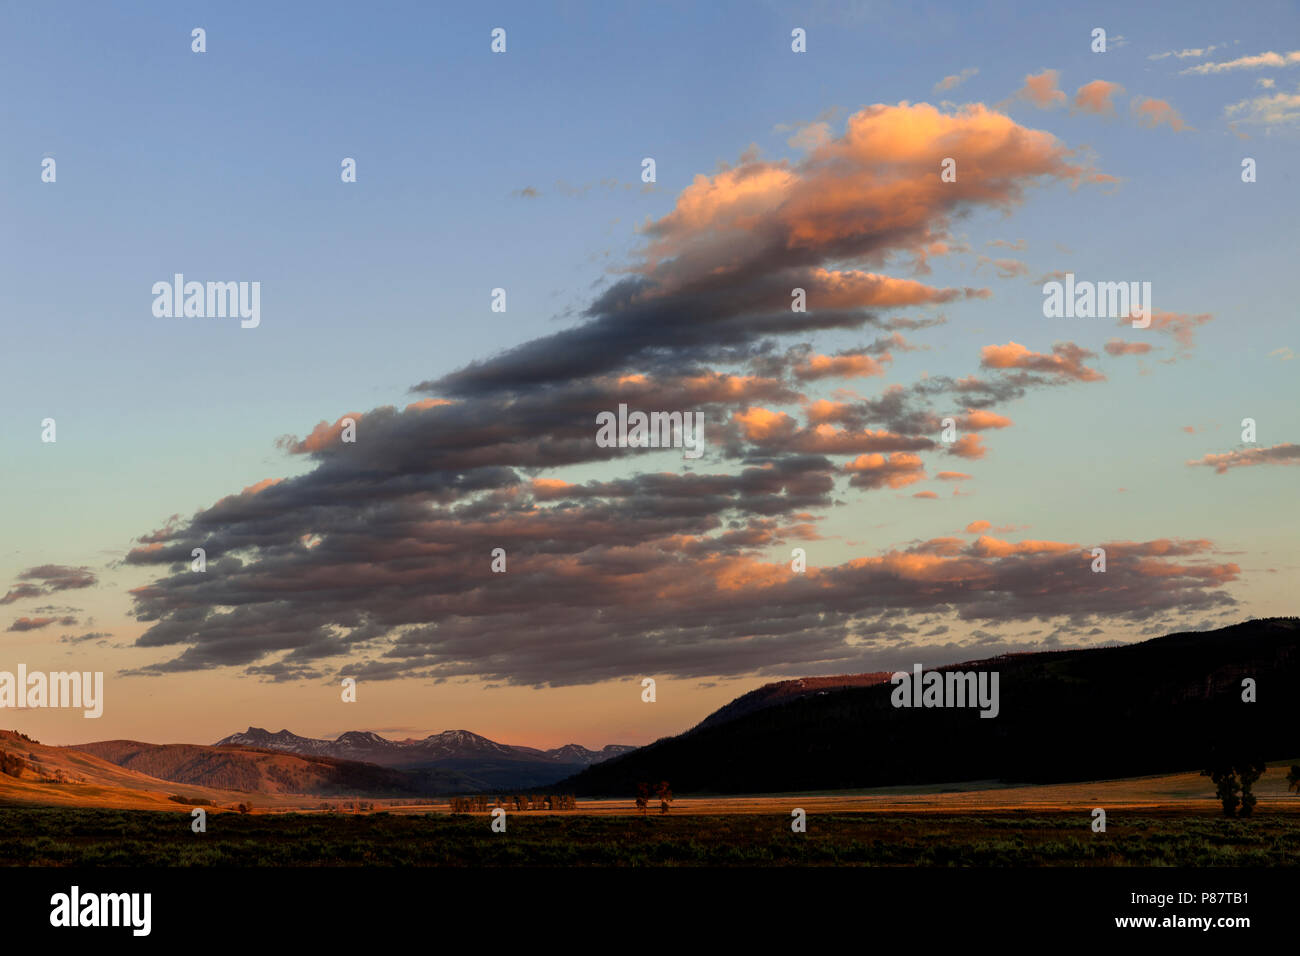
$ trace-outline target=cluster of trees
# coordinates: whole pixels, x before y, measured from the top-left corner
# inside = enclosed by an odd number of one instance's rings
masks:
[[[321,802],[318,806],[318,810],[333,812],[339,812],[350,810],[354,812],[367,811],[373,810],[375,806],[374,802],[353,799],[343,801],[340,803],[333,803],[326,801]]]
[[[1207,768],[1202,771],[1202,775],[1209,776],[1216,786],[1216,796],[1222,803],[1225,817],[1245,817],[1250,816],[1257,802],[1252,790],[1254,784],[1265,772],[1265,762],[1256,758],[1239,758],[1232,760],[1218,758]],[[1296,773],[1300,768],[1292,767],[1292,774]]]
[[[536,810],[567,811],[576,809],[576,798],[570,794],[564,795],[519,795],[502,798],[481,796],[454,796],[450,798],[451,812],[456,813],[483,812],[499,807],[509,810],[523,811]]]
[[[24,769],[28,766],[26,761],[21,757],[15,754],[4,753],[0,753],[0,773],[14,777],[20,777]]]
[[[660,813],[666,815],[669,811],[669,805],[674,798],[668,781],[661,781],[653,790],[654,797],[660,801]],[[637,783],[636,809],[644,816],[647,811],[652,791],[651,785],[646,783]]]

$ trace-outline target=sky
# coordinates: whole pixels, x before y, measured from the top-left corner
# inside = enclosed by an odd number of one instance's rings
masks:
[[[105,715],[89,724],[77,710],[25,710],[0,719],[50,744],[114,738],[206,743],[250,725],[320,737],[360,728],[399,738],[462,728],[524,746],[640,744],[686,729],[729,700],[772,679],[937,665],[1019,651],[1083,647],[1296,612],[1298,411],[1294,279],[1300,199],[1300,16],[1293,4],[1091,4],[1060,11],[1026,4],[594,3],[273,7],[259,4],[5,5],[1,10],[0,243],[6,343],[0,354],[0,670],[103,670]],[[596,415],[619,408],[702,413],[706,453],[597,445]],[[1151,320],[1045,317],[1043,285],[1070,272],[1080,281],[1151,283]],[[155,316],[153,285],[179,272],[188,280],[260,282],[260,320]],[[357,680],[356,702],[341,701],[341,678]]]

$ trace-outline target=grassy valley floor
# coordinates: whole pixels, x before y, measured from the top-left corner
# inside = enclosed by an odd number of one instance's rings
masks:
[[[1265,809],[1246,821],[1181,810],[1111,812],[1105,833],[1093,833],[1088,812],[897,812],[809,813],[806,834],[791,833],[789,813],[625,816],[580,814],[509,814],[506,834],[492,833],[487,815],[238,813],[210,813],[207,833],[193,834],[188,815],[142,811],[52,808],[9,808],[0,813],[0,866],[200,866],[259,867],[300,866],[923,866],[1295,866],[1300,859],[1300,812]]]

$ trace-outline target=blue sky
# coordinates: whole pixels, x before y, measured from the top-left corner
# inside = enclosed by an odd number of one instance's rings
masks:
[[[0,573],[12,582],[25,569],[48,563],[95,568],[98,585],[69,598],[82,622],[124,644],[141,634],[126,593],[160,572],[115,566],[139,536],[267,478],[304,474],[312,464],[273,445],[347,413],[415,401],[410,386],[575,324],[597,293],[628,273],[645,238],[638,227],[669,214],[684,188],[755,146],[766,160],[800,158],[788,140],[798,126],[823,118],[838,137],[849,115],[873,103],[998,103],[1021,126],[1050,132],[1120,182],[1113,186],[1032,185],[1011,211],[980,207],[952,224],[971,253],[933,260],[930,285],[990,287],[992,297],[894,313],[948,316],[880,378],[855,383],[865,396],[893,382],[975,373],[982,347],[1014,341],[1040,353],[1064,338],[1100,353],[1107,338],[1132,336],[1101,320],[1044,320],[1037,276],[1067,268],[1083,278],[1151,280],[1157,310],[1213,314],[1179,362],[1101,356],[1106,385],[1051,388],[997,409],[1016,424],[990,437],[968,499],[914,500],[915,487],[850,497],[826,519],[837,538],[811,546],[827,563],[952,533],[980,518],[1049,540],[1209,538],[1246,571],[1232,587],[1238,617],[1295,613],[1286,579],[1297,571],[1295,473],[1290,467],[1188,468],[1187,460],[1240,447],[1240,419],[1256,418],[1261,447],[1298,441],[1296,365],[1276,350],[1298,350],[1293,284],[1298,212],[1294,122],[1228,125],[1228,106],[1300,89],[1300,65],[1183,75],[1190,66],[1300,47],[1293,5],[1157,4],[1097,4],[1063,13],[1031,5],[881,4],[512,4],[311,9],[233,3],[110,7],[90,3],[5,7],[0,214],[8,322],[0,367],[3,521]],[[195,280],[260,280],[263,322],[251,331],[228,319],[155,319],[149,287],[178,271]],[[1124,86],[1114,118],[1009,101],[1028,75],[1056,69],[1065,95],[1098,78]],[[758,677],[692,693],[624,732],[649,739],[762,681]],[[415,692],[371,721],[439,730],[453,718]],[[1141,128],[1128,107],[1137,95],[1167,101],[1193,129]],[[106,671],[143,666],[159,652],[101,647],[88,658]],[[31,664],[68,653],[49,628],[16,637]],[[578,706],[571,721],[528,731],[559,744],[594,718]],[[1003,280],[978,255],[1023,260],[1029,275]],[[817,335],[824,353],[864,343],[860,329]],[[565,476],[623,474],[628,466],[594,462]],[[945,94],[933,90],[945,75],[979,71]],[[641,158],[656,158],[658,182],[642,189]],[[489,52],[490,29],[508,30],[508,53]],[[489,312],[490,290],[508,289],[508,313]],[[340,183],[341,158],[357,159],[358,183]],[[1093,26],[1112,37],[1106,54],[1088,49]],[[790,52],[791,28],[808,30],[808,53]],[[57,445],[38,441],[44,417],[58,421]],[[207,53],[190,52],[190,29],[207,29]],[[1258,183],[1240,182],[1242,157],[1257,160]],[[349,729],[320,715],[302,733]],[[57,183],[40,182],[40,160],[57,160]],[[192,680],[176,674],[122,679],[138,684]],[[1213,45],[1202,57],[1149,57]],[[1026,240],[1024,252],[989,247],[997,240]],[[877,271],[910,277],[902,258]],[[242,700],[215,721],[237,722]]]

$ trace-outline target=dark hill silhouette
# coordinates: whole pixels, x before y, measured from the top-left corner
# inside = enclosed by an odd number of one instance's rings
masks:
[[[1216,740],[1236,741],[1267,759],[1288,758],[1296,750],[1295,702],[1300,696],[1300,618],[1273,618],[1202,632],[1182,633],[1123,646],[1014,655],[935,668],[941,671],[997,670],[1000,674],[1000,715],[981,719],[977,709],[894,708],[890,682],[858,686],[819,686],[814,693],[749,695],[709,717],[694,729],[592,767],[557,785],[580,795],[622,796],[634,793],[637,782],[669,780],[677,793],[752,793],[860,788],[994,779],[1025,783],[1065,782],[1201,770]],[[1243,703],[1241,680],[1256,679],[1258,702]]]
[[[874,672],[856,675],[845,675],[793,679],[767,684],[743,695],[706,717],[695,729],[714,726],[747,714],[803,697],[828,693],[849,687],[870,686],[888,681],[892,672]]]

